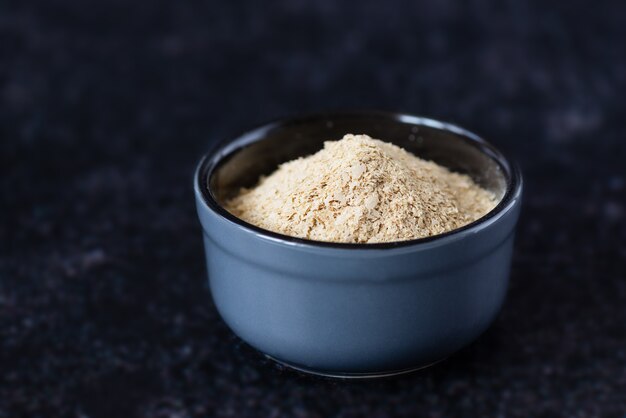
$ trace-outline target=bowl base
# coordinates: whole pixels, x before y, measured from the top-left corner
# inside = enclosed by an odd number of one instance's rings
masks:
[[[309,368],[294,364],[278,359],[267,354],[263,353],[265,357],[282,366],[307,374],[324,377],[342,379],[371,379],[386,378],[416,372],[428,368],[445,360],[447,358],[444,358],[422,366],[406,368],[407,369],[394,370],[375,372],[366,372],[360,373],[327,371]]]

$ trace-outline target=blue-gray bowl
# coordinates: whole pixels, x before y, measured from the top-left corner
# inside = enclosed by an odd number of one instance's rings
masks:
[[[243,340],[272,358],[298,369],[325,375],[358,377],[387,375],[424,367],[445,358],[477,338],[491,323],[501,308],[507,288],[515,227],[520,210],[522,182],[519,170],[494,148],[476,135],[456,126],[412,115],[378,112],[352,112],[319,114],[274,122],[248,132],[217,147],[200,161],[194,180],[198,216],[202,225],[210,288],[217,309],[228,326]],[[347,133],[364,134],[394,143],[420,156],[469,175],[478,183],[501,196],[501,201],[490,213],[465,227],[433,237],[383,244],[343,244],[314,241],[281,235],[249,224],[227,212],[219,202],[238,188],[255,184],[260,175],[272,172],[278,164],[320,150],[325,140],[338,139]]]

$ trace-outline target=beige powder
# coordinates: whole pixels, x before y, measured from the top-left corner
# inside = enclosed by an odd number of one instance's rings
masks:
[[[494,194],[481,188],[467,176],[451,172],[435,163],[423,160],[392,144],[373,139],[366,135],[345,135],[342,140],[325,142],[324,149],[313,155],[284,163],[272,175],[262,178],[253,189],[242,189],[237,196],[226,202],[226,208],[236,216],[259,227],[283,234],[312,240],[351,243],[375,243],[407,240],[440,234],[463,226],[483,216],[498,204]]]

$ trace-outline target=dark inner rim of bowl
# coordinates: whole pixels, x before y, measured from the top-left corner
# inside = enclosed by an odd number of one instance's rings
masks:
[[[393,248],[427,242],[467,230],[489,219],[499,213],[507,206],[520,184],[519,173],[507,161],[502,154],[481,138],[470,132],[456,126],[433,120],[409,115],[383,112],[349,112],[341,113],[319,114],[284,120],[264,125],[219,145],[202,160],[196,180],[204,200],[210,208],[223,217],[258,234],[289,242],[324,247],[371,249]],[[243,186],[254,186],[261,174],[270,174],[281,163],[297,157],[311,154],[322,148],[324,141],[340,139],[346,133],[365,133],[375,138],[394,143],[423,158],[432,160],[453,170],[470,175],[478,184],[496,193],[500,201],[492,211],[472,223],[445,233],[418,239],[386,243],[364,244],[325,242],[289,236],[270,231],[248,223],[230,213],[219,203]]]

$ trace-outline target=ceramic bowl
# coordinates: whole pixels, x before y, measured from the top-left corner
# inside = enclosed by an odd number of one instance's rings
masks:
[[[282,120],[267,124],[221,144],[202,159],[197,169],[194,182],[197,211],[202,227],[210,288],[215,305],[226,324],[244,341],[274,359],[294,368],[323,375],[350,377],[384,376],[422,368],[445,358],[474,340],[491,324],[501,307],[506,294],[516,222],[520,211],[522,180],[519,170],[498,151],[478,136],[459,127],[430,119],[403,114],[378,112],[348,112],[319,114]],[[314,241],[277,234],[249,224],[227,212],[220,202],[242,187],[255,185],[260,175],[271,173],[280,163],[318,151],[326,140],[340,139],[345,133],[364,134],[394,143],[419,156],[470,176],[479,184],[497,194],[501,201],[493,210],[473,223],[450,232],[426,238],[382,244],[344,244]]]

